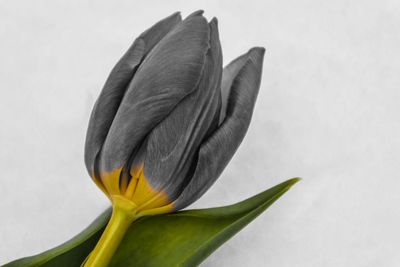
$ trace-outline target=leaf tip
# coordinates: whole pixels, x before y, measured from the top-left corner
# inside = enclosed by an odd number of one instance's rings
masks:
[[[299,177],[294,177],[296,178],[292,178],[286,181],[281,184],[282,185],[285,187],[285,192],[289,190],[290,189],[292,189],[290,188],[301,180],[303,179]]]
[[[288,180],[288,184],[290,187],[297,183],[298,182],[302,180],[302,178],[298,177],[294,177],[296,178],[292,178]]]

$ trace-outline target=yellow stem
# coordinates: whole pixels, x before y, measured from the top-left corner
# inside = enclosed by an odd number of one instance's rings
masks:
[[[132,202],[120,196],[111,196],[113,204],[113,210],[111,218],[99,241],[94,249],[89,255],[83,264],[84,267],[104,267],[108,265],[111,259],[118,247],[131,223],[136,219],[137,206]]]

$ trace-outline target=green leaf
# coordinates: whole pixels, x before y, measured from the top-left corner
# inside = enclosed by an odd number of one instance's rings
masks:
[[[244,227],[266,209],[281,196],[294,184],[300,179],[293,178],[246,200],[233,205],[216,208],[183,211],[169,214],[145,217],[134,222],[126,234],[109,266],[133,266],[137,267],[144,266],[148,267],[171,266],[195,266],[199,264],[221,245]],[[24,266],[55,266],[59,267],[66,266],[79,266],[94,247],[110,217],[111,209],[108,209],[94,221],[91,225],[78,235],[69,241],[55,248],[35,256],[20,259],[5,265],[3,267]]]

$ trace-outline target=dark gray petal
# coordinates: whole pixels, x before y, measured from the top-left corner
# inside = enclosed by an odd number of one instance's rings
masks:
[[[140,35],[139,38],[144,40],[146,45],[145,50],[145,54],[149,53],[154,46],[159,43],[159,41],[181,22],[181,16],[179,12],[177,12],[160,21]]]
[[[161,122],[152,131],[149,135],[147,141],[147,148],[145,152],[144,172],[152,187],[156,189],[163,189],[173,199],[181,189],[182,182],[187,178],[191,167],[194,163],[193,159],[200,145],[212,124],[216,114],[219,113],[220,86],[222,73],[222,55],[218,33],[217,20],[213,19],[210,23],[210,46],[199,85],[197,89],[178,104],[176,108]]]
[[[139,36],[113,69],[110,74],[96,102],[92,111],[87,132],[85,147],[85,162],[88,172],[92,177],[94,171],[95,159],[104,142],[127,87],[140,63],[148,52],[170,31],[181,21],[180,13],[175,13],[159,22]]]
[[[109,172],[123,167],[134,150],[151,130],[174,109],[178,103],[197,88],[205,60],[205,54],[208,49],[208,40],[209,32],[207,22],[203,16],[194,16],[184,20],[168,34],[153,48],[140,66],[134,78],[131,82],[125,94],[103,147],[100,165],[101,171]]]
[[[247,131],[251,118],[255,102],[258,94],[261,78],[264,48],[252,48],[246,55],[246,62],[234,78],[227,103],[226,117],[220,126],[211,137],[202,144],[199,153],[197,165],[192,178],[187,186],[183,191],[174,204],[175,209],[182,209],[200,197],[215,181],[219,176],[239,146]],[[242,64],[242,60],[236,60],[234,64]],[[224,79],[226,83],[232,79]]]
[[[247,53],[237,58],[230,63],[226,66],[224,67],[222,79],[221,94],[221,109],[219,123],[220,125],[226,116],[226,111],[228,100],[232,86],[233,83],[235,78],[246,63],[248,59],[248,55]]]
[[[85,164],[90,175],[93,176],[95,159],[103,144],[115,115],[117,111],[127,86],[144,55],[145,45],[143,40],[137,39],[130,48],[113,69],[110,74],[101,93],[100,94],[93,108],[89,122],[86,138],[85,149]]]
[[[188,16],[187,17],[186,19],[196,16],[202,16],[204,12],[203,10],[198,10],[192,13]]]

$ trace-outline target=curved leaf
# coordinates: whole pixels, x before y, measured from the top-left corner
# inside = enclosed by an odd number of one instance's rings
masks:
[[[300,179],[295,178],[287,181],[248,199],[233,205],[216,208],[183,211],[169,214],[145,217],[134,222],[126,234],[109,266],[133,266],[138,267],[143,266],[147,267],[172,266],[195,266],[199,264],[221,245],[244,227],[266,209],[281,196],[294,184]],[[55,248],[38,255],[17,260],[3,266],[5,267],[24,266],[79,266],[96,244],[111,214],[112,210],[108,209],[94,221],[91,225],[78,235],[69,241]]]
[[[76,236],[61,245],[37,255],[20,259],[9,263],[2,267],[26,267],[49,266],[61,266],[59,267],[68,266],[80,266],[81,263],[94,248],[104,229],[111,215],[111,207],[105,211],[92,223],[84,230]]]

